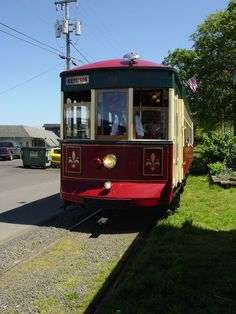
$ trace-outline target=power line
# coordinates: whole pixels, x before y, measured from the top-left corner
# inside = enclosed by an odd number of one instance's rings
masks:
[[[77,52],[85,59],[87,63],[90,63],[90,61],[83,55],[81,51],[79,51],[75,45],[74,45],[72,41],[70,41],[70,43]]]
[[[0,25],[1,25],[21,35],[26,37],[27,38],[32,40],[40,44],[41,45],[45,46],[60,53],[62,53],[59,50],[53,47],[38,40],[24,33],[17,30],[16,29],[9,26],[1,22],[0,21]]]
[[[28,79],[12,87],[7,89],[0,92],[0,96],[1,95],[17,88],[37,78],[53,70],[60,65],[62,64],[61,63],[57,64],[57,65],[46,70]]]
[[[24,7],[26,12],[29,11],[27,12],[31,14],[30,15],[34,16],[43,22],[43,23],[49,25],[47,26],[51,26],[51,25],[48,21],[43,18],[35,11],[31,8],[30,8],[21,0],[17,0],[17,2],[18,2],[20,6]]]
[[[62,59],[67,59],[67,57],[62,54],[59,54],[44,47],[38,45],[34,43],[19,37],[10,33],[0,29],[0,33],[1,32],[10,36],[17,39],[22,41],[39,48],[54,54],[58,56]],[[72,59],[79,62],[84,63],[80,60],[76,60],[78,59],[72,57],[69,59]],[[58,51],[60,52],[59,49]]]
[[[34,43],[29,41],[16,36],[17,35],[14,35],[10,33],[0,29],[0,33],[1,32],[17,39],[27,43],[31,45],[35,46],[39,48],[47,51],[57,55],[57,56],[61,56],[59,54],[55,52],[45,48],[45,47],[40,46]]]

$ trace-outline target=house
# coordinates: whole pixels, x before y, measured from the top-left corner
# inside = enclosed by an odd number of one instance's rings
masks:
[[[44,124],[43,127],[45,130],[51,131],[55,133],[56,135],[60,137],[60,124]]]
[[[17,145],[25,147],[37,147],[35,146],[44,147],[56,147],[60,145],[59,138],[54,132],[39,128],[26,126],[24,125],[0,125],[0,140],[13,140],[15,141]]]

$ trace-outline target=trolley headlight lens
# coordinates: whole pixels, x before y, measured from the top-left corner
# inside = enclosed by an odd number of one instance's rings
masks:
[[[110,190],[112,187],[112,182],[110,181],[106,181],[104,184],[104,188],[108,190]]]
[[[115,155],[111,154],[107,154],[103,159],[103,163],[104,167],[109,168],[107,169],[111,169],[115,167],[117,163],[117,159]]]

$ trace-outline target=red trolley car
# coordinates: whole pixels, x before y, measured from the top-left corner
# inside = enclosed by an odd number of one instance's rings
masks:
[[[139,59],[136,53],[126,54],[123,59],[102,61],[86,65],[70,70],[61,73],[62,127],[61,198],[66,202],[74,202],[89,206],[106,208],[111,207],[156,206],[160,205],[174,208],[179,200],[179,195],[182,191],[193,157],[193,125],[190,114],[184,95],[184,89],[175,70],[167,66]]]

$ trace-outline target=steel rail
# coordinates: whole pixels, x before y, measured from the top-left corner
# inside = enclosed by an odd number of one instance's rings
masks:
[[[65,236],[64,233],[63,235],[59,235],[47,241],[40,246],[38,247],[28,254],[19,259],[11,265],[2,271],[0,273],[0,277],[11,270],[20,265],[28,261],[32,260],[37,257],[45,251],[54,245]],[[94,212],[88,216],[84,218],[67,229],[70,231],[71,231],[75,229],[79,226],[85,223],[100,213],[103,209],[98,209],[98,210]]]

